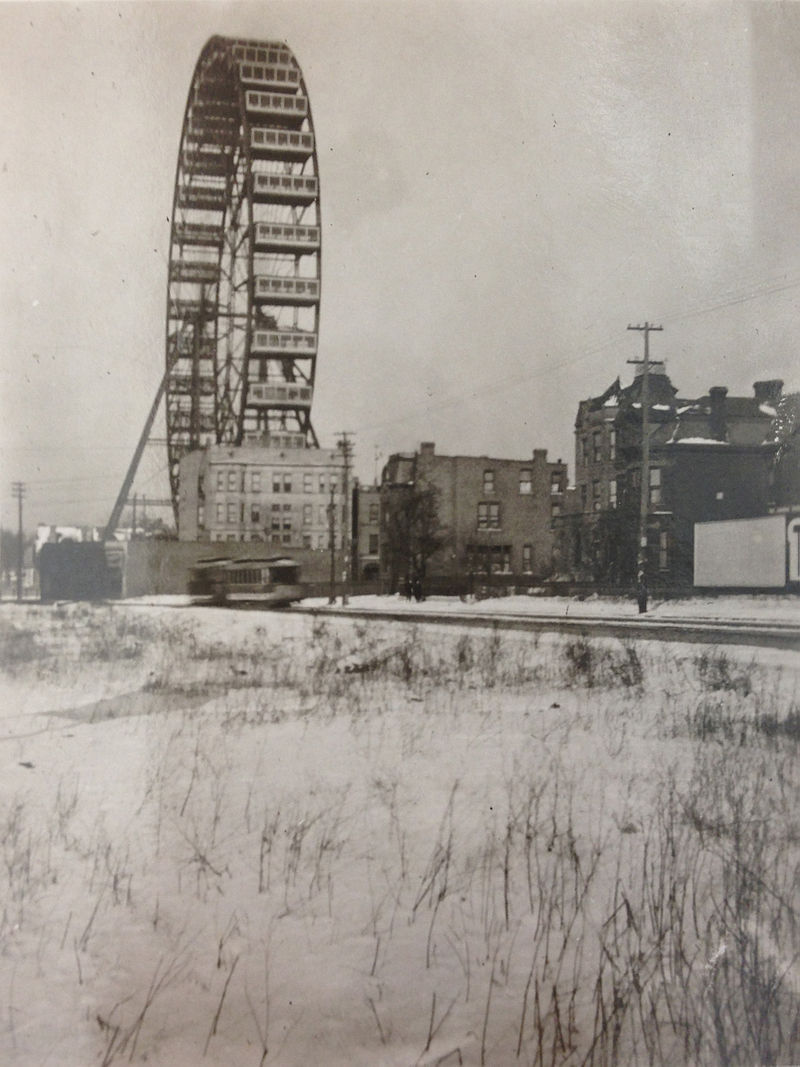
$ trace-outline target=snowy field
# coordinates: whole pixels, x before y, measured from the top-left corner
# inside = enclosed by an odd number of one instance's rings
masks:
[[[2,701],[0,723],[0,1064],[72,1067],[146,1062],[164,1067],[455,1065],[784,1064],[800,1062],[800,929],[796,912],[800,851],[800,653],[478,630],[296,614],[136,604],[1,607]],[[476,603],[477,610],[540,607],[531,597]],[[559,601],[562,610],[611,611],[606,603]],[[779,619],[780,603],[764,597],[760,619]],[[733,604],[716,603],[722,617],[736,617]],[[681,614],[687,601],[654,608]]]

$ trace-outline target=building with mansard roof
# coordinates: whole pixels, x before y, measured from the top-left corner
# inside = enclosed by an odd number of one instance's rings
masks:
[[[730,396],[725,386],[713,386],[699,398],[681,398],[662,362],[652,362],[648,374],[650,457],[648,478],[647,577],[652,587],[691,583],[694,523],[763,515],[776,506],[777,445],[774,430],[777,407],[781,402],[783,381],[775,380],[755,382],[752,396]],[[638,366],[632,382],[623,388],[618,378],[603,394],[579,402],[575,425],[575,489],[568,495],[564,515],[557,521],[557,556],[562,576],[629,586],[635,579],[641,494],[642,454],[642,368]]]

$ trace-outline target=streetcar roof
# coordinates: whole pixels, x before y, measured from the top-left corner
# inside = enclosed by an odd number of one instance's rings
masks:
[[[274,556],[270,557],[243,557],[233,561],[233,565],[246,565],[259,564],[280,565],[285,565],[298,566],[297,562],[293,559],[287,557]]]

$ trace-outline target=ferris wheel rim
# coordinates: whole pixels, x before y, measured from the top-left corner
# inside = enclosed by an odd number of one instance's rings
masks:
[[[214,36],[203,47],[193,72],[183,117],[173,191],[166,305],[166,390],[167,447],[173,505],[177,519],[180,459],[188,452],[209,443],[240,444],[253,427],[293,426],[306,445],[318,446],[309,414],[316,374],[321,280],[321,222],[318,157],[309,97],[301,69],[289,47],[282,42],[254,41]],[[289,85],[263,88],[258,84],[279,76],[291,80]],[[258,107],[279,112],[276,120],[258,115]],[[284,198],[274,186],[288,182],[290,192]],[[272,275],[260,272],[271,264],[277,265]],[[281,62],[265,62],[274,52]],[[303,223],[310,208],[313,224]]]

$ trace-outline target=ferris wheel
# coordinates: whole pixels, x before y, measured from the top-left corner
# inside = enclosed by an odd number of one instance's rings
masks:
[[[184,454],[208,444],[258,442],[277,447],[317,447],[310,416],[316,364],[321,282],[321,227],[318,164],[310,105],[301,70],[286,44],[214,37],[204,46],[195,69],[187,101],[179,149],[172,214],[166,318],[166,406],[168,462],[173,505],[177,517],[180,460]]]

